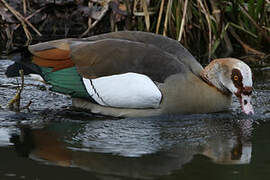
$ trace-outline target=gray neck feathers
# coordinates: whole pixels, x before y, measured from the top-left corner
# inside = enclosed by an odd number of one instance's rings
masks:
[[[201,72],[201,76],[208,84],[213,86],[217,88],[219,90],[225,94],[231,94],[231,93],[225,85],[226,79],[225,74],[227,74],[227,70],[228,71],[226,67],[221,67],[220,63],[216,62],[217,61],[212,61],[209,65],[205,67],[203,71]]]

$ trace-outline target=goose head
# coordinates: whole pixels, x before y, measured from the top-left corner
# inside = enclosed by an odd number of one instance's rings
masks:
[[[201,76],[205,80],[211,85],[215,86],[219,90],[225,94],[234,94],[238,98],[241,105],[241,108],[244,113],[248,115],[250,114],[254,114],[253,108],[251,102],[251,97],[253,88],[252,85],[252,74],[251,70],[249,66],[243,62],[237,59],[233,58],[223,58],[214,60],[202,71]]]

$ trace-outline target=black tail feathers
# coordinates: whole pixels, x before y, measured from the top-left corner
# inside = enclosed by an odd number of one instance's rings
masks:
[[[9,66],[8,67],[6,71],[5,74],[7,77],[15,77],[20,76],[19,71],[20,70],[22,69],[24,73],[24,75],[33,74],[41,74],[41,72],[40,68],[36,65],[32,63],[24,64],[26,63],[18,63],[16,62],[11,65]]]
[[[30,74],[41,74],[41,69],[36,65],[31,62],[31,58],[32,54],[29,51],[27,47],[26,47],[21,48],[21,49],[13,51],[12,54],[14,54],[12,59],[14,62],[14,63],[8,67],[5,73],[7,77],[13,77],[20,76],[19,71],[20,70],[22,69],[23,70],[25,75]]]

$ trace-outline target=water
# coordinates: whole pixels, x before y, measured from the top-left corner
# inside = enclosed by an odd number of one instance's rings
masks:
[[[202,115],[176,116],[166,116],[146,118],[133,118],[119,119],[107,118],[69,109],[71,102],[70,98],[59,94],[53,93],[48,90],[49,86],[31,80],[27,76],[25,82],[26,86],[23,92],[22,106],[27,105],[31,99],[30,113],[26,109],[19,113],[8,110],[4,107],[16,92],[17,79],[7,79],[4,75],[4,70],[11,62],[0,60],[0,105],[3,107],[0,111],[0,179],[113,179],[208,179],[244,179],[249,180],[270,178],[270,158],[268,154],[270,150],[270,109],[269,104],[270,96],[270,72],[267,68],[262,71],[260,68],[256,70],[254,104],[256,115],[252,116],[247,116],[240,114],[239,106],[236,99],[233,103],[231,112]]]

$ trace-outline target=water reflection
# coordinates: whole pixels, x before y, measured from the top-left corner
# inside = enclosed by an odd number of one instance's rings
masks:
[[[5,146],[12,145],[9,140],[10,140],[10,129],[8,128],[1,127],[0,130],[0,146]]]
[[[192,120],[181,117],[166,117],[166,121],[163,117],[159,118],[131,119],[90,121],[82,123],[72,122],[51,123],[43,128],[37,128],[21,127],[20,132],[11,136],[10,141],[15,144],[17,153],[46,163],[69,167],[76,167],[102,175],[145,179],[167,175],[171,173],[175,170],[179,170],[185,165],[191,162],[196,155],[201,155],[209,158],[212,162],[220,164],[245,164],[250,163],[251,159],[252,146],[250,139],[253,121],[246,119],[239,120],[211,119],[204,119],[196,118]]]

